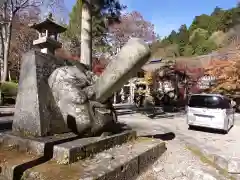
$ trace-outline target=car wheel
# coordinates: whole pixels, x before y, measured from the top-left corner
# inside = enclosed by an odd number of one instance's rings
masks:
[[[223,132],[223,134],[228,134],[229,128],[229,119],[228,122],[227,129],[225,129],[221,132]]]
[[[228,130],[223,130],[223,134],[228,134]]]

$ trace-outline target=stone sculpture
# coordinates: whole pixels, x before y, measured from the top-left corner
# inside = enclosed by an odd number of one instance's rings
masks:
[[[149,50],[148,46],[142,41],[138,39],[134,39],[129,41],[127,45],[123,48],[117,57],[117,61],[112,61],[107,67],[104,74],[99,79],[90,71],[85,67],[80,68],[76,66],[64,66],[56,69],[50,76],[48,80],[49,86],[52,92],[54,99],[62,114],[65,124],[72,125],[71,130],[75,131],[80,134],[86,134],[89,136],[100,134],[104,132],[109,132],[113,130],[117,119],[117,117],[111,102],[109,98],[113,95],[114,89],[118,90],[138,69],[138,65],[140,67],[148,60]],[[133,58],[129,52],[130,47],[134,47],[139,53],[133,53]]]
[[[91,136],[94,135],[98,135],[98,133],[109,132],[113,126],[117,121],[115,112],[110,101],[102,103],[95,101],[96,90],[95,85],[96,79],[97,77],[90,71],[86,68],[79,69],[77,66],[62,66],[64,67],[57,68],[50,76],[48,80],[49,86],[52,92],[54,99],[62,114],[65,122],[71,130],[83,135]]]
[[[150,55],[150,50],[148,45],[142,40],[136,38],[129,40],[116,57],[116,59],[111,61],[106,68],[101,76],[98,78],[83,64],[76,62],[60,59],[51,54],[44,54],[36,51],[30,52],[24,56],[20,74],[19,89],[15,108],[15,112],[13,124],[13,132],[36,137],[43,136],[47,136],[53,134],[59,134],[71,131],[86,137],[90,136],[99,135],[105,132],[110,132],[114,130],[117,119],[114,109],[110,100],[114,92],[118,91],[148,60]]]

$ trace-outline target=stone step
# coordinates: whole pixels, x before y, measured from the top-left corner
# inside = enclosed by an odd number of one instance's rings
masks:
[[[80,138],[75,134],[73,133],[67,133],[56,135],[44,137],[32,138],[34,137],[19,136],[14,134],[10,131],[6,131],[8,132],[0,132],[0,148],[3,147],[9,147],[9,146],[18,148],[18,150],[30,152],[33,154],[41,156],[42,155],[44,155],[45,151],[49,149],[52,149],[54,145],[59,144],[73,140],[78,139]]]
[[[74,180],[130,180],[136,178],[141,172],[145,171],[147,167],[155,162],[162,153],[166,150],[165,144],[162,140],[147,138],[137,138],[137,139],[124,144],[120,146],[116,146],[97,154],[91,158],[87,159],[68,165],[58,164],[56,161],[52,160],[29,169],[23,173],[24,180],[31,180],[35,179],[42,180],[55,180],[56,178],[59,180],[67,180],[65,179]]]
[[[53,159],[54,159],[60,164],[69,164],[93,155],[102,151],[113,147],[117,145],[120,145],[129,141],[135,140],[136,138],[136,132],[131,130],[127,131],[125,131],[121,133],[105,137],[97,137],[83,138],[71,141],[57,145],[54,146],[53,151]]]
[[[117,115],[120,115],[131,114],[135,113],[135,111],[127,109],[122,109],[124,110],[118,110],[116,111]]]
[[[137,107],[135,106],[137,105],[126,103],[122,103],[124,104],[113,104],[113,105],[116,110],[121,109],[129,109]]]
[[[0,107],[0,117],[5,116],[10,116],[14,115],[14,112],[15,108],[13,107]]]
[[[52,159],[56,162],[62,164],[69,164],[85,158],[102,151],[127,142],[132,141],[136,139],[136,132],[131,130],[126,130],[122,132],[114,135],[104,137],[100,137],[80,138],[75,135],[71,133],[66,133],[65,135],[61,135],[49,137],[37,138],[30,138],[15,136],[12,134],[7,132],[2,134],[0,137],[0,152],[0,167],[1,171],[0,175],[3,175],[7,177],[12,180],[16,175],[17,179],[21,177],[22,173],[27,169],[48,161]]]

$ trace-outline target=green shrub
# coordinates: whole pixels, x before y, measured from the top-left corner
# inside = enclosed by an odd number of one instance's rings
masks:
[[[12,97],[17,96],[17,94],[18,84],[14,82],[5,82],[1,84],[1,90],[3,95],[5,96]]]

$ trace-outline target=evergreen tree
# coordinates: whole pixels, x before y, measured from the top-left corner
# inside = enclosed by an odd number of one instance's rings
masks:
[[[179,51],[180,55],[183,55],[185,50],[185,46],[189,43],[189,33],[186,25],[184,24],[185,25],[181,25],[180,29],[179,27],[178,38],[177,36],[178,41],[177,42],[179,46]]]
[[[171,53],[173,48],[176,53],[176,47],[178,47],[178,51],[175,55],[179,54],[180,56],[184,56],[199,55],[206,54],[216,49],[230,44],[234,41],[239,41],[240,17],[240,2],[235,7],[225,10],[217,6],[210,15],[204,14],[199,15],[194,18],[188,29],[185,25],[181,25],[178,31],[173,30],[169,35],[160,41],[158,47],[162,49],[167,49],[167,52],[169,52],[169,47],[175,47],[170,49]]]
[[[172,44],[177,43],[177,33],[174,29],[170,34],[167,39],[168,39],[168,41]]]
[[[119,22],[119,18],[121,14],[121,11],[126,7],[122,5],[121,5],[118,0],[96,0],[93,5],[92,8],[92,29],[93,45],[96,46],[104,46],[108,30],[108,24],[117,23]],[[66,38],[72,43],[74,42],[73,46],[75,44],[79,46],[80,42],[81,30],[82,1],[84,0],[77,0],[75,5],[73,7],[71,12],[69,16],[69,23],[67,32],[65,34],[65,38]]]

